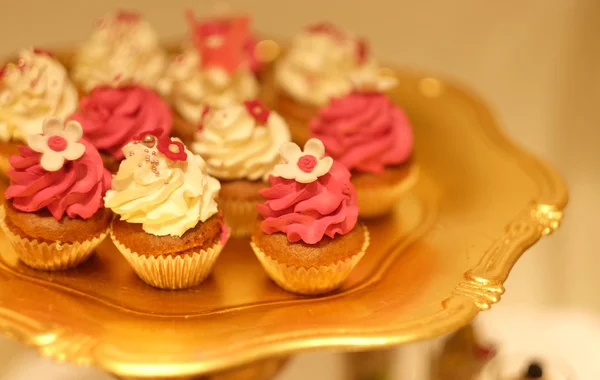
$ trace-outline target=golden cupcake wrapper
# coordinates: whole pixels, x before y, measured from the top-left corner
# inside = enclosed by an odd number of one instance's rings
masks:
[[[129,263],[138,277],[148,284],[154,287],[164,289],[182,289],[192,287],[201,283],[210,273],[225,244],[218,243],[207,249],[181,255],[147,256],[132,251],[117,240],[113,233],[111,233],[111,239],[117,248]]]
[[[243,237],[251,235],[253,227],[258,215],[258,211],[256,206],[256,202],[252,201],[230,200],[220,198],[218,201],[219,206],[223,212],[223,217],[226,225],[230,228],[231,236],[236,237]]]
[[[360,251],[344,260],[340,260],[332,264],[309,268],[303,267],[289,266],[270,257],[263,251],[259,248],[253,238],[250,245],[270,278],[279,286],[288,291],[295,293],[307,295],[315,295],[327,293],[340,287],[360,260],[364,255],[370,243],[370,235],[366,225],[359,225],[363,228],[365,239]]]
[[[369,188],[356,187],[357,193],[357,203],[359,207],[359,215],[364,218],[369,218],[381,216],[392,211],[394,207],[417,182],[419,177],[419,167],[414,164],[411,168],[409,176],[396,184],[390,186],[386,186]]]
[[[7,175],[9,168],[10,168],[9,157],[2,154],[0,154],[0,173]]]
[[[101,242],[105,239],[109,232],[110,228],[104,232],[90,240],[80,242],[68,243],[58,241],[53,243],[40,242],[34,239],[29,239],[21,237],[13,233],[8,227],[5,221],[5,214],[4,207],[0,207],[0,226],[7,238],[14,248],[20,260],[28,266],[36,269],[48,271],[56,271],[70,269],[75,267],[88,259]]]

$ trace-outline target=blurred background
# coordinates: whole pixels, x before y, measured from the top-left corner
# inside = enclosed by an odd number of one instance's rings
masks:
[[[187,30],[183,10],[190,8],[199,16],[226,9],[247,11],[253,15],[256,28],[269,36],[286,39],[312,21],[329,20],[368,38],[375,55],[383,62],[406,68],[414,67],[457,80],[470,87],[485,99],[508,135],[518,143],[558,168],[569,186],[570,201],[562,227],[551,237],[543,240],[524,255],[511,274],[501,303],[476,320],[485,335],[497,340],[516,340],[535,340],[552,330],[561,332],[553,344],[568,348],[574,357],[584,358],[587,354],[600,351],[600,295],[600,253],[595,239],[600,211],[600,132],[597,115],[600,101],[600,0],[516,0],[494,1],[468,0],[374,0],[230,1],[218,4],[212,1],[156,0],[123,1],[41,0],[0,0],[0,57],[32,45],[54,47],[75,45],[89,34],[95,19],[118,7],[139,9],[165,40],[180,38]],[[48,362],[14,342],[0,337],[0,379],[82,379],[105,380],[108,376],[89,369],[78,369]],[[315,353],[294,358],[279,378],[285,380],[313,378],[334,380],[344,378],[345,355],[336,353]],[[437,342],[424,342],[394,351],[393,379],[424,379],[430,347]],[[600,378],[594,363],[577,362],[580,379]]]

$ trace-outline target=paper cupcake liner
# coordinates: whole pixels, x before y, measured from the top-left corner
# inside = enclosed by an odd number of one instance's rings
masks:
[[[148,256],[133,252],[117,240],[113,233],[111,233],[111,239],[117,248],[129,263],[138,277],[151,286],[162,289],[182,289],[192,287],[201,283],[210,273],[223,248],[224,244],[218,243],[207,249],[181,255]]]
[[[347,278],[356,265],[364,255],[370,243],[370,235],[366,226],[360,225],[364,232],[365,240],[359,252],[347,258],[325,266],[307,268],[303,267],[289,266],[269,257],[265,252],[261,250],[252,238],[251,246],[266,272],[273,281],[282,288],[290,292],[307,295],[315,295],[327,293],[340,287]]]
[[[0,173],[6,176],[10,167],[9,158],[10,157],[6,156],[5,155],[0,153]]]
[[[359,207],[359,215],[364,218],[371,218],[381,216],[392,211],[395,206],[404,196],[417,182],[419,175],[419,166],[413,166],[408,177],[397,183],[389,186],[384,186],[368,188],[364,188],[359,186],[356,187],[357,193],[357,203]]]
[[[109,232],[109,229],[90,240],[80,242],[68,243],[58,241],[53,243],[40,242],[34,239],[28,239],[17,235],[10,230],[5,221],[5,212],[3,207],[0,207],[0,226],[7,238],[14,248],[20,260],[28,266],[36,269],[48,271],[59,271],[74,268],[88,259],[101,242],[105,239]]]
[[[236,237],[243,237],[251,235],[253,227],[258,215],[258,211],[256,207],[256,202],[251,201],[229,200],[221,198],[218,201],[219,206],[223,211],[224,223],[230,228],[231,236]]]

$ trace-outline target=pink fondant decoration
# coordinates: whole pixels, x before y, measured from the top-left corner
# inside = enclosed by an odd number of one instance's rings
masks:
[[[312,171],[317,164],[317,158],[311,155],[304,155],[298,160],[297,165],[301,170],[307,173],[313,172]]]

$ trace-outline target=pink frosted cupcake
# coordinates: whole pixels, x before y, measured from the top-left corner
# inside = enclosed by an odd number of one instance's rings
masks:
[[[70,117],[82,124],[84,133],[84,138],[91,143],[100,151],[106,168],[113,173],[117,171],[119,163],[124,158],[123,147],[137,135],[141,135],[156,130],[162,130],[167,137],[170,132],[173,120],[171,111],[167,103],[151,89],[138,85],[127,85],[120,87],[113,87],[106,85],[92,89],[89,95],[83,97],[80,102],[79,109]]]
[[[0,226],[22,261],[30,267],[45,270],[62,270],[74,267],[86,260],[107,235],[112,215],[103,205],[103,196],[110,186],[111,176],[103,167],[101,157],[93,145],[81,138],[82,134],[81,126],[75,121],[68,122],[65,127],[59,118],[49,118],[44,121],[42,134],[31,135],[28,139],[29,146],[19,146],[19,155],[10,158],[10,185],[5,193],[6,202],[0,210]]]
[[[418,180],[418,168],[411,158],[413,149],[413,135],[410,123],[404,112],[383,92],[395,84],[395,79],[374,76],[369,73],[362,73],[354,77],[356,90],[348,95],[334,99],[326,106],[322,108],[310,124],[311,135],[322,140],[329,155],[352,171],[352,182],[357,190],[360,215],[364,217],[373,217],[382,215],[391,211],[401,198]]]
[[[302,151],[295,143],[287,143],[281,146],[280,152],[285,163],[277,165],[269,181],[272,186],[260,191],[266,202],[257,206],[262,218],[256,224],[253,232],[251,246],[269,276],[281,287],[291,292],[310,295],[326,293],[340,287],[366,251],[370,241],[368,230],[365,225],[357,225],[358,212],[355,189],[350,181],[350,172],[341,164],[328,157],[324,157],[325,151],[322,143],[316,139],[310,139]]]

